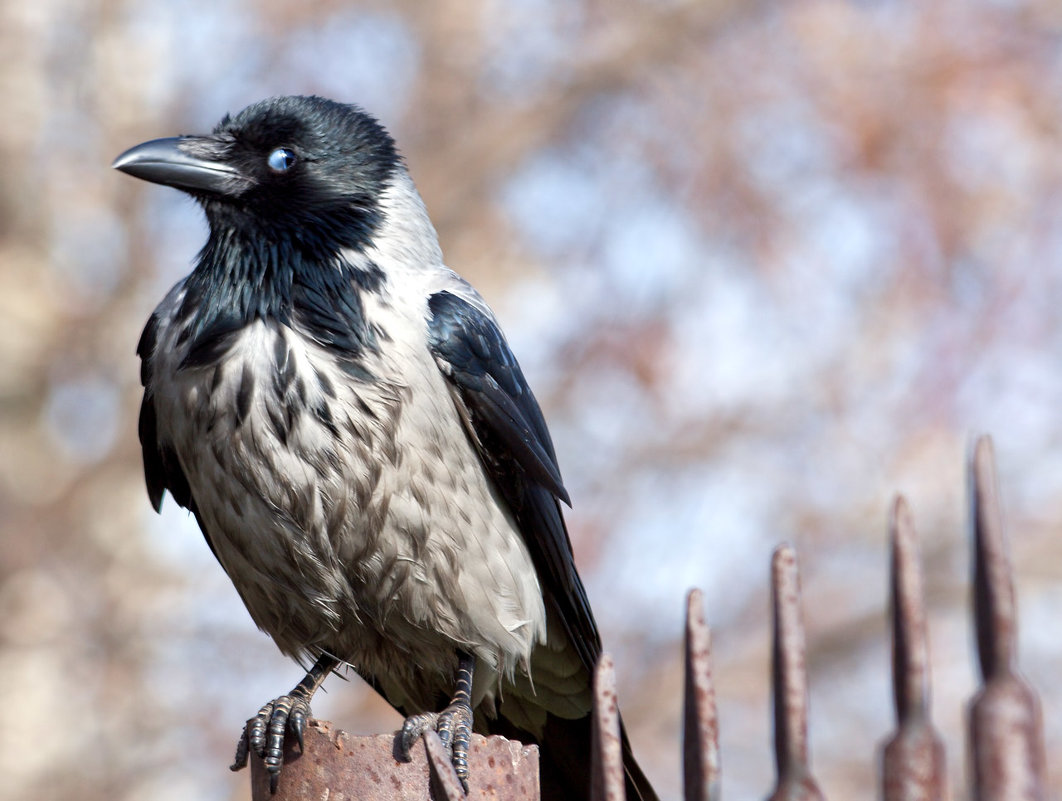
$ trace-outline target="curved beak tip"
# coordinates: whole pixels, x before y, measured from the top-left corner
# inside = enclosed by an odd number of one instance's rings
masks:
[[[131,158],[130,154],[136,148],[133,148],[122,153],[113,160],[111,167],[121,171],[125,171],[125,168],[130,162],[135,160],[135,156]]]
[[[224,162],[190,154],[179,145],[191,137],[173,137],[151,140],[135,146],[120,154],[112,163],[112,168],[141,179],[187,191],[217,194],[227,194],[234,191],[234,182],[239,176],[236,170]]]

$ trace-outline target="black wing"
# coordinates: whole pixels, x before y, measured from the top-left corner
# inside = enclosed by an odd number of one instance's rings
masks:
[[[600,640],[584,588],[575,567],[570,542],[558,501],[570,502],[563,486],[551,438],[539,407],[518,364],[496,323],[473,304],[445,290],[430,296],[430,347],[443,373],[451,382],[456,404],[479,455],[517,521],[535,565],[547,604],[553,604],[584,663],[591,671],[601,651]]]
[[[159,319],[156,312],[148,320],[137,347],[137,354],[141,359],[141,383],[145,390],[140,411],[138,429],[142,449],[145,478],[150,501],[157,512],[161,509],[164,494],[168,491],[176,502],[194,514],[208,544],[217,558],[217,553],[204,526],[187,480],[174,449],[159,442],[157,426],[157,415],[152,388],[152,359],[157,346]]]

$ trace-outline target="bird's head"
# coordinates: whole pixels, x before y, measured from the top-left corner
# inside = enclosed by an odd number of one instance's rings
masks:
[[[380,199],[401,164],[392,138],[375,119],[357,107],[317,97],[294,96],[270,99],[251,105],[233,117],[227,115],[209,135],[156,139],[131,148],[115,159],[114,168],[145,180],[181,189],[196,198],[203,206],[212,229],[265,242],[283,241],[313,250],[365,247],[383,221]]]

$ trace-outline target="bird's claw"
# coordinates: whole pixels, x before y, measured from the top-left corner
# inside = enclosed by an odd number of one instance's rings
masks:
[[[434,729],[439,718],[439,713],[424,713],[410,716],[405,719],[399,734],[399,752],[404,761],[410,761],[412,748],[415,743],[427,730]]]
[[[470,705],[462,701],[455,701],[440,713],[424,713],[408,717],[404,722],[400,734],[400,752],[405,760],[409,760],[411,750],[416,741],[426,732],[433,729],[437,732],[445,748],[464,791],[468,794],[468,780],[469,776],[468,755],[471,740],[473,713]]]
[[[283,761],[285,734],[290,731],[294,736],[301,753],[304,749],[304,733],[306,722],[311,714],[308,698],[297,692],[282,696],[264,705],[254,717],[248,720],[238,744],[234,761],[230,769],[236,771],[246,766],[250,751],[262,758],[270,779],[270,788],[272,793],[276,792]]]

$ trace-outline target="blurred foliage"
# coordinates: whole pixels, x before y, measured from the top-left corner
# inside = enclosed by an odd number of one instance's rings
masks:
[[[925,540],[937,719],[947,735],[955,787],[962,787],[962,706],[974,687],[968,622],[963,456],[971,432],[995,434],[1023,613],[1022,663],[1045,697],[1048,753],[1062,753],[1062,689],[1057,682],[1062,506],[1062,314],[1061,12],[1050,1],[837,2],[470,0],[359,2],[41,0],[0,4],[0,315],[0,676],[10,698],[0,746],[6,798],[68,799],[246,798],[246,779],[224,771],[241,721],[300,676],[254,628],[187,517],[171,506],[155,518],[142,487],[136,433],[139,328],[163,292],[186,271],[205,233],[196,208],[177,193],[135,183],[107,168],[118,151],[147,138],[209,129],[221,115],[269,94],[315,92],[365,105],[393,130],[438,227],[448,263],[478,285],[496,307],[550,420],[575,508],[569,517],[577,555],[623,681],[624,714],[648,772],[668,796],[678,794],[679,616],[686,587],[703,585],[714,635],[727,796],[762,796],[770,784],[767,678],[767,566],[772,543],[789,538],[801,549],[811,656],[814,764],[829,797],[874,794],[874,747],[890,726],[885,619],[885,513],[891,492],[906,491]],[[354,731],[387,730],[396,719],[366,688],[332,681],[316,712]],[[1054,792],[1062,791],[1062,766],[1049,759]]]

